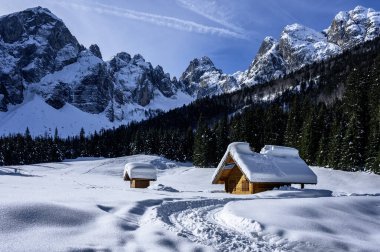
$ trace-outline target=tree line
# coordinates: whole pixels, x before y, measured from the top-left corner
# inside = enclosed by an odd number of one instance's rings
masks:
[[[29,130],[24,133],[0,138],[0,165],[28,164],[57,161],[85,156],[104,157],[114,157],[144,153],[160,155],[170,159],[181,161],[191,161],[196,165],[202,167],[216,166],[221,159],[229,143],[236,141],[247,141],[255,151],[259,151],[266,144],[283,145],[296,147],[309,165],[317,165],[346,170],[369,170],[380,174],[380,72],[379,39],[366,44],[329,61],[309,66],[295,73],[291,73],[285,78],[262,85],[215,97],[198,100],[191,104],[157,116],[149,120],[122,126],[116,129],[102,130],[86,136],[83,128],[77,137],[60,138],[57,129],[54,136],[31,137]],[[282,93],[279,97],[264,102],[253,98],[275,90]]]

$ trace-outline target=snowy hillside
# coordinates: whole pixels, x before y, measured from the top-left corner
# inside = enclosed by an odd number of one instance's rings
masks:
[[[253,195],[239,196],[223,193],[223,185],[212,185],[210,181],[215,168],[198,169],[187,163],[178,163],[155,156],[138,155],[111,159],[94,159],[68,160],[64,162],[0,168],[0,234],[2,238],[0,245],[0,251],[76,251],[80,250],[119,251],[282,251],[376,251],[380,245],[380,177],[374,174],[345,172],[315,167],[311,167],[318,177],[318,186],[306,186],[305,190],[294,188],[284,188]],[[131,189],[128,182],[122,180],[123,167],[126,162],[149,162],[158,169],[158,180],[146,189]],[[20,169],[18,173],[14,173],[14,168]]]

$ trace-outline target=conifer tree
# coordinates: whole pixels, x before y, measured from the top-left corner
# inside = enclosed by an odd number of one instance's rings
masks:
[[[348,78],[346,89],[343,100],[343,104],[348,122],[346,126],[346,131],[343,140],[343,150],[342,154],[341,165],[347,167],[346,169],[361,169],[364,165],[364,157],[366,133],[365,123],[366,117],[366,109],[367,111],[366,103],[367,99],[366,92],[368,87],[367,84],[366,73],[359,72],[359,69],[354,69]]]
[[[368,97],[369,122],[368,127],[368,140],[366,150],[366,168],[375,172],[380,173],[380,110],[380,56],[375,59],[375,60],[370,72],[370,85]]]
[[[304,123],[302,129],[302,133],[300,147],[300,153],[301,155],[305,160],[308,164],[315,164],[316,155],[318,147],[319,141],[317,119],[314,107],[311,107],[305,122]]]
[[[302,126],[302,120],[301,116],[300,111],[301,106],[300,105],[298,95],[294,96],[294,97],[289,110],[287,121],[286,129],[284,138],[286,147],[287,146],[291,146],[292,147],[299,148],[300,142],[299,144],[300,138],[300,133]]]
[[[198,126],[194,137],[193,158],[193,162],[196,166],[203,167],[207,167],[214,164],[216,162],[215,151],[216,153],[215,146],[215,138],[212,131],[208,127],[204,121],[202,115],[201,115],[198,122]]]
[[[221,160],[224,154],[229,143],[228,134],[227,115],[224,115],[222,119],[220,119],[215,129],[215,133],[216,143],[215,145],[216,149],[216,160]]]
[[[329,167],[337,168],[335,169],[341,168],[341,164],[340,162],[342,154],[342,146],[344,131],[345,127],[342,125],[346,124],[344,123],[340,113],[338,111],[336,114],[335,112],[334,120],[331,129],[329,139],[328,149],[327,162]]]
[[[184,156],[183,161],[191,161],[192,159],[193,152],[194,138],[193,129],[190,127],[188,127],[186,131],[186,134],[183,145],[183,152]]]
[[[203,135],[206,127],[204,122],[203,121],[202,114],[199,118],[196,131],[194,137],[193,156],[193,162],[195,166],[204,167],[206,167],[207,157],[206,155],[205,144],[203,140]]]

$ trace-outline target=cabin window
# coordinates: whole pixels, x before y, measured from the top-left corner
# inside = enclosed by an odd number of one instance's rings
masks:
[[[244,179],[243,181],[242,179],[242,191],[249,191],[249,182],[248,181]]]

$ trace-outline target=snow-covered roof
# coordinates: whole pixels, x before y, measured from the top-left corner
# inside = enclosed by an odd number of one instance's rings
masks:
[[[268,182],[317,184],[317,177],[304,161],[299,157],[298,150],[293,148],[280,146],[267,145],[258,153],[252,151],[248,143],[242,142],[234,142],[229,145],[223,158],[219,164],[213,176],[212,181],[213,183],[217,183],[222,174],[223,171],[231,168],[226,166],[226,161],[229,155],[230,156],[250,182]]]
[[[127,180],[135,179],[139,179],[156,180],[157,178],[157,173],[156,168],[152,165],[148,163],[142,163],[132,162],[126,164],[124,170],[123,177]]]

